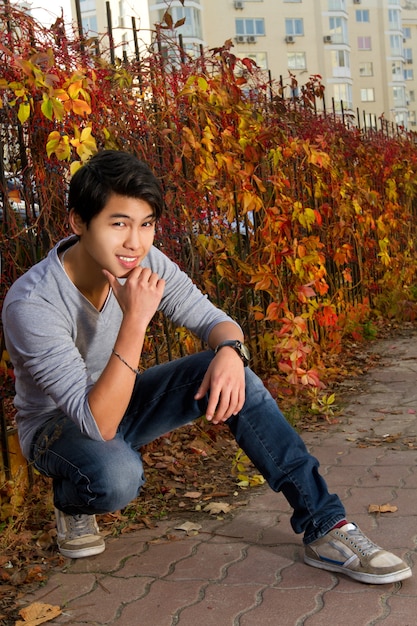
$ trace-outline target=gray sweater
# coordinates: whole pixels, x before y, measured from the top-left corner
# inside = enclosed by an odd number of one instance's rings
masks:
[[[78,424],[80,430],[92,438],[103,440],[89,407],[88,394],[108,362],[122,321],[122,312],[112,291],[100,312],[81,294],[68,277],[59,259],[58,253],[76,241],[72,236],[56,244],[46,258],[32,267],[12,285],[5,299],[2,314],[6,345],[15,373],[15,402],[20,443],[24,455],[28,456],[33,433],[46,421],[52,417],[65,414]],[[159,309],[178,326],[185,326],[206,342],[213,327],[222,321],[232,321],[225,313],[215,307],[198,289],[184,272],[162,252],[153,246],[142,265],[149,267],[167,282]]]

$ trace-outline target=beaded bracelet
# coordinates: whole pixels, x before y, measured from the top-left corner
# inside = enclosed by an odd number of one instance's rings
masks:
[[[137,375],[140,375],[140,373],[139,369],[135,368],[134,368],[117,352],[113,349],[112,348],[112,353],[125,365],[134,373]]]

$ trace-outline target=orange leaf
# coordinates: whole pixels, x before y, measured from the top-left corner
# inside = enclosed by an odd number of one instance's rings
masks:
[[[24,621],[19,620],[15,622],[15,626],[36,626],[54,619],[62,613],[60,608],[61,607],[42,603],[36,602],[20,610],[19,613]]]

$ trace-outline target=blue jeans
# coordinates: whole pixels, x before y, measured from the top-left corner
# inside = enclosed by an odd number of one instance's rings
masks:
[[[207,398],[197,401],[194,397],[214,353],[207,351],[150,368],[137,378],[130,403],[114,440],[103,442],[93,440],[82,434],[77,426],[68,418],[54,419],[46,423],[33,441],[31,459],[38,470],[53,479],[55,507],[69,514],[97,514],[122,509],[137,496],[145,480],[139,447],[205,414]],[[246,402],[239,414],[226,421],[238,444],[252,461],[274,491],[281,491],[293,509],[291,524],[296,533],[304,533],[304,542],[309,543],[327,533],[336,523],[345,518],[345,511],[339,497],[329,493],[325,482],[319,473],[317,459],[309,454],[301,438],[285,419],[274,400],[261,381],[249,368],[245,368],[246,376]]]

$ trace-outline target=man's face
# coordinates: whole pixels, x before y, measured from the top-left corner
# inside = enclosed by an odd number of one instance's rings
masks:
[[[154,241],[155,229],[155,218],[152,208],[146,201],[114,194],[110,198],[102,211],[92,219],[88,227],[82,222],[78,222],[74,230],[80,237],[80,246],[89,265],[89,269],[94,270],[94,264],[98,270],[106,269],[118,278],[124,277],[146,257]]]

